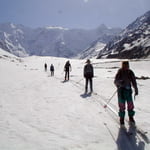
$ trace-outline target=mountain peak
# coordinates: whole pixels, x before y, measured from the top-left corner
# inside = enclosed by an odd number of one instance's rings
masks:
[[[109,28],[104,24],[101,24],[100,27],[99,25],[97,29],[100,30],[105,30]]]

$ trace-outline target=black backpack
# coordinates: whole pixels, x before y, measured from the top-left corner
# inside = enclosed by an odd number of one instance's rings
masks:
[[[90,77],[88,78],[93,77],[93,66],[91,64],[87,64],[84,69],[84,77]]]

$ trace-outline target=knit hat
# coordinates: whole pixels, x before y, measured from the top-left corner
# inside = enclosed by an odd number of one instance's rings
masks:
[[[91,62],[90,59],[87,59],[86,63],[90,63]]]
[[[129,61],[123,61],[122,64],[122,68],[129,68]]]

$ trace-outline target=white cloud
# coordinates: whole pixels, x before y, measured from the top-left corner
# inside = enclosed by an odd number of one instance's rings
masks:
[[[84,0],[85,4],[86,3],[90,0]]]

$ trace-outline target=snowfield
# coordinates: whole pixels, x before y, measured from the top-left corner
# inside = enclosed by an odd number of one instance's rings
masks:
[[[121,65],[122,60],[112,59],[99,59],[101,60],[92,59],[92,63],[94,67],[94,74],[93,85],[94,93],[91,95],[84,96],[84,87],[83,68],[85,64],[85,60],[70,59],[72,70],[70,74],[70,80],[67,82],[63,82],[64,78],[64,73],[63,68],[67,59],[63,58],[49,57],[41,57],[35,56],[23,58],[16,57],[0,49],[0,150],[150,150],[150,101],[150,79],[144,80],[141,79],[137,80],[139,90],[139,94],[134,101],[136,114],[135,118],[137,126],[137,131],[129,127],[126,121],[127,132],[119,127],[117,112],[118,112],[117,99],[117,95],[111,96],[115,93],[116,89],[113,82],[114,77],[118,69]],[[150,72],[149,68],[150,64],[150,59],[144,59],[142,60],[134,60],[130,61],[130,67],[135,73],[137,77],[150,77]],[[54,77],[50,77],[49,65],[54,63],[55,71]],[[44,63],[48,63],[48,71],[44,72]],[[109,104],[104,109],[104,105],[112,98]],[[128,120],[127,113],[125,118]]]

